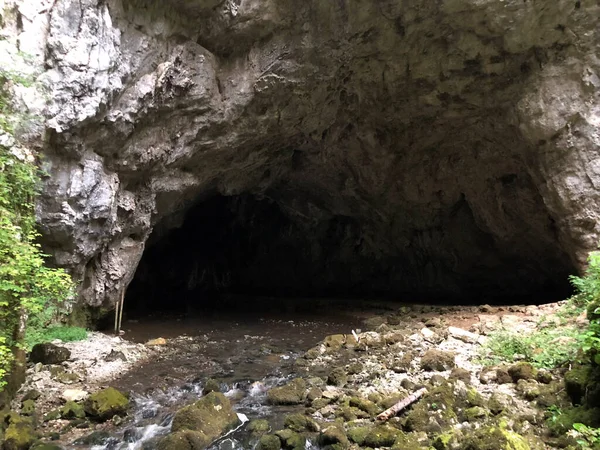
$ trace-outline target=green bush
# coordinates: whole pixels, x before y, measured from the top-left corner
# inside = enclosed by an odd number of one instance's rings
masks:
[[[7,376],[14,367],[14,357],[25,345],[27,326],[36,322],[44,327],[50,325],[46,318],[49,311],[57,312],[65,309],[65,301],[73,297],[73,285],[69,275],[62,270],[47,267],[37,239],[34,209],[34,202],[39,184],[39,173],[33,157],[27,150],[15,145],[8,148],[0,145],[0,393],[6,385]],[[0,69],[0,133],[14,137],[14,126],[19,123],[19,115],[13,110],[11,102],[11,86],[24,83],[23,78],[5,69]]]
[[[490,334],[486,343],[482,346],[481,359],[484,364],[496,364],[500,362],[512,362],[518,359],[527,361],[538,368],[550,369],[568,364],[577,358],[582,341],[581,331],[575,327],[566,326],[557,328],[540,330],[527,334],[520,332],[511,332],[504,329]]]

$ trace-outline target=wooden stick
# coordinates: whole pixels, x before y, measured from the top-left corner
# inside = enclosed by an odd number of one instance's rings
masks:
[[[396,415],[401,411],[422,397],[426,392],[426,388],[421,388],[412,394],[397,403],[377,416],[377,420],[386,421]]]
[[[115,304],[115,308],[114,327],[114,333],[117,334],[118,334],[117,328],[118,326],[118,316],[119,308],[119,304],[118,301],[116,305]]]
[[[125,288],[123,288],[120,304],[119,313],[118,328],[117,333],[120,333],[122,322],[123,310],[124,304]]]

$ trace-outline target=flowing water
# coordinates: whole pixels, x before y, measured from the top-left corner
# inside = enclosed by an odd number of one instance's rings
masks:
[[[176,346],[176,352],[166,352],[145,365],[130,372],[113,384],[119,389],[130,392],[133,403],[133,418],[116,430],[111,430],[111,436],[100,445],[92,446],[93,450],[126,449],[154,449],[159,438],[169,432],[173,415],[177,409],[198,399],[202,394],[203,386],[207,379],[214,378],[221,384],[221,390],[232,402],[243,424],[235,430],[211,444],[210,450],[237,450],[253,448],[254,444],[245,429],[248,419],[267,418],[274,430],[282,428],[285,414],[300,411],[302,407],[267,405],[265,392],[271,387],[283,384],[294,375],[294,361],[298,356],[330,334],[342,333],[347,334],[362,327],[362,319],[375,312],[372,304],[367,311],[359,307],[329,303],[326,307],[311,309],[319,312],[299,311],[293,307],[282,307],[279,311],[250,309],[229,313],[223,310],[199,315],[146,318],[137,322],[126,322],[124,327],[128,339],[142,342],[160,336],[169,339],[169,346]],[[74,445],[67,448],[90,448],[90,445]],[[306,448],[316,448],[309,441]]]

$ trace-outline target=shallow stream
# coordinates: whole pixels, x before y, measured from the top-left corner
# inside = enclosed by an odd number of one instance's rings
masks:
[[[330,302],[326,308],[313,309],[313,313],[287,305],[280,305],[279,311],[249,309],[232,312],[218,310],[211,313],[149,317],[136,321],[125,322],[125,338],[143,343],[152,338],[165,337],[173,351],[168,351],[142,366],[135,369],[113,383],[114,387],[131,393],[134,414],[123,425],[110,431],[110,437],[100,445],[73,445],[67,448],[90,448],[94,450],[125,449],[154,449],[159,438],[169,432],[173,415],[177,409],[202,397],[203,384],[211,377],[221,383],[221,390],[232,401],[235,410],[245,424],[214,442],[209,449],[214,450],[239,450],[253,448],[254,444],[245,430],[246,421],[259,418],[267,418],[274,429],[282,428],[285,414],[303,409],[303,407],[267,405],[265,392],[271,387],[283,384],[295,375],[294,363],[297,357],[328,335],[339,333],[347,334],[365,327],[362,320],[382,310],[372,305],[366,310],[360,306],[337,305]],[[313,448],[311,443],[307,443],[307,448]]]

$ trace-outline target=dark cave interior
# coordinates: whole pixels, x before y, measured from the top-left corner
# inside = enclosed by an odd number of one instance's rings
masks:
[[[328,221],[309,227],[292,221],[273,200],[248,195],[230,196],[217,195],[190,206],[178,227],[158,223],[148,242],[135,276],[128,289],[125,304],[126,317],[135,318],[158,312],[188,313],[232,307],[239,308],[252,307],[251,297],[265,296],[276,298],[375,298],[406,302],[469,304],[536,304],[564,299],[571,293],[567,277],[570,267],[543,267],[526,255],[522,258],[500,254],[492,241],[484,234],[473,236],[468,228],[463,228],[463,235],[456,235],[462,228],[451,225],[453,242],[461,249],[473,249],[474,255],[463,255],[464,267],[457,265],[450,267],[442,251],[429,250],[425,253],[412,244],[404,254],[375,257],[364,251],[359,220],[350,217],[334,216]],[[481,248],[489,248],[490,255],[481,255]],[[434,270],[435,276],[424,276]]]

